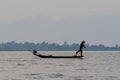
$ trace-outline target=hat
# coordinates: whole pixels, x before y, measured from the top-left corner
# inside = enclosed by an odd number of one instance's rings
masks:
[[[82,42],[85,43],[84,39]]]

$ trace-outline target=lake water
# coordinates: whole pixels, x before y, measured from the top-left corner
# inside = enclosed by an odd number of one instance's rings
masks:
[[[30,52],[24,51],[26,52],[18,51],[10,52],[2,51],[4,52],[0,52],[0,80],[120,80],[120,52],[118,51],[87,51],[82,54],[86,57],[83,58],[77,59],[46,59],[40,58],[36,56],[32,55],[32,53]],[[42,54],[63,55],[73,55],[76,53],[73,51],[50,51],[46,52],[42,51],[43,52],[38,52]]]

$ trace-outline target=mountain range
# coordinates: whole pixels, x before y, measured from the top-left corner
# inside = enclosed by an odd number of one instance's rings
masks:
[[[33,41],[40,42],[38,41],[56,42],[61,42],[65,41],[72,42],[78,42],[84,39],[90,43],[96,43],[100,42],[104,44],[104,43],[109,44],[113,44],[117,43],[119,44],[120,39],[118,36],[120,33],[120,15],[96,15],[92,16],[77,16],[69,17],[61,19],[55,20],[45,16],[38,16],[24,19],[20,20],[16,20],[16,21],[0,23],[0,33],[2,37],[1,36],[1,41],[30,41],[35,42]]]

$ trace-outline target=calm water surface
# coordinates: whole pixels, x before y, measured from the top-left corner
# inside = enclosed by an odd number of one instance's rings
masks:
[[[84,52],[84,58],[76,59],[46,59],[40,58],[36,56],[32,55],[32,53],[30,52],[18,52],[14,51],[16,52],[0,52],[0,80],[120,80],[120,52],[118,51],[101,51],[91,52],[93,51]],[[73,55],[76,53],[73,51],[52,51],[54,52],[50,51],[46,52],[42,51],[44,52],[38,52],[42,54],[63,55]]]

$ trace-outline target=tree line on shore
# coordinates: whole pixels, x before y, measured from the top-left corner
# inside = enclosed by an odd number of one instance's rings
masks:
[[[18,43],[14,41],[10,41],[12,42],[0,43],[0,51],[30,51],[34,50],[45,51],[75,51],[79,49],[79,45],[80,44],[76,43],[71,44],[71,45],[66,42],[65,41],[62,45],[55,43],[50,43],[46,42],[38,43],[28,42],[22,43]],[[114,46],[110,46],[112,47],[104,46],[103,44],[95,45],[91,45],[87,44],[84,46],[86,46],[85,50],[88,51],[109,51],[107,50],[117,51],[118,50],[119,51],[120,50],[120,46],[117,45],[117,44]]]

